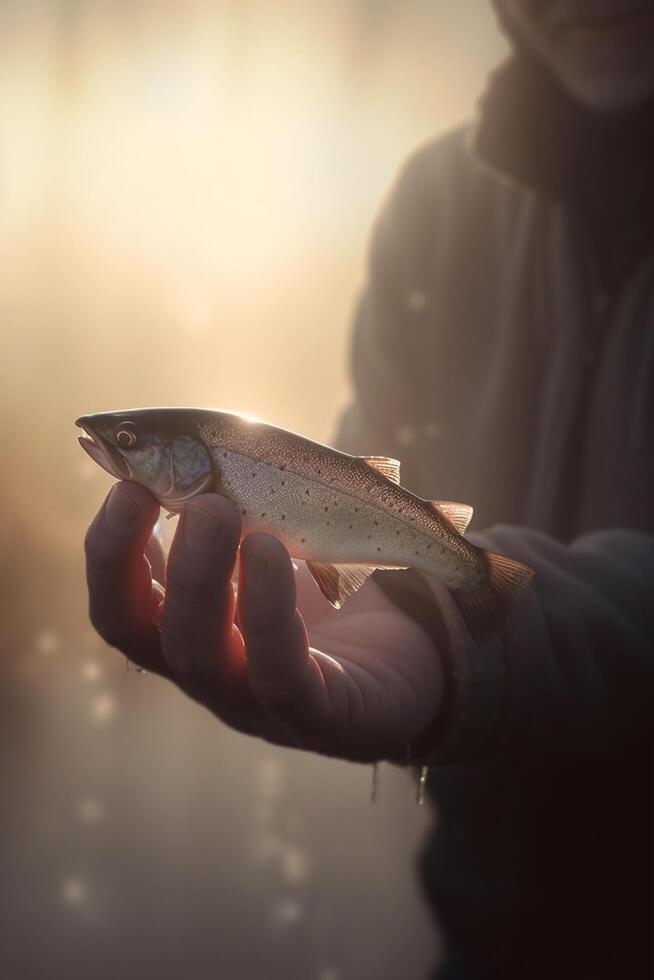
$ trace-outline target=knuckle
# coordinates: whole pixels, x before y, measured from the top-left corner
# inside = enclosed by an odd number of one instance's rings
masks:
[[[185,634],[180,634],[174,629],[166,629],[161,631],[161,650],[165,661],[175,678],[179,686],[188,694],[197,700],[204,701],[213,681],[215,673],[213,660],[208,660],[192,636]]]
[[[198,610],[208,605],[215,595],[215,587],[208,576],[202,577],[195,569],[192,574],[183,574],[179,571],[173,572],[168,576],[166,584],[166,601],[167,607],[172,608],[185,619],[197,614]]]
[[[273,637],[292,633],[296,616],[295,608],[286,608],[282,605],[266,600],[256,603],[249,597],[242,603],[242,614],[244,628],[248,635],[254,638],[269,639]]]
[[[187,653],[195,648],[204,649],[215,641],[215,631],[211,629],[216,617],[212,614],[207,615],[203,606],[197,602],[195,598],[173,595],[169,593],[167,597],[160,627],[162,646],[169,651]]]
[[[180,606],[193,609],[199,606],[205,607],[216,602],[221,593],[227,588],[231,566],[211,559],[190,561],[182,560],[172,561],[168,567],[166,579],[166,592],[178,600]]]

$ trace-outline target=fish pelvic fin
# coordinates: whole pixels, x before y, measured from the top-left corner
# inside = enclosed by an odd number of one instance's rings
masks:
[[[534,573],[532,569],[516,561],[491,552],[483,552],[487,567],[486,579],[477,590],[468,593],[457,591],[453,592],[453,596],[469,631],[475,640],[479,642],[491,639],[499,636],[503,624],[509,615],[514,602],[525,586],[530,582]]]
[[[400,461],[390,458],[382,456],[361,456],[359,458],[370,467],[384,476],[392,482],[396,484],[400,484]]]
[[[473,507],[466,504],[450,501],[430,501],[433,507],[447,519],[461,535],[465,532],[469,524],[473,514]]]
[[[335,608],[340,609],[347,598],[356,592],[379,566],[363,564],[345,564],[341,565],[306,561],[307,566],[316,583],[325,597]],[[386,569],[395,570],[401,566],[382,566]]]

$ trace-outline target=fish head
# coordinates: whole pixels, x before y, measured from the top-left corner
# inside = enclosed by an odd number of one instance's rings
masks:
[[[198,412],[192,409],[168,409],[164,408],[106,412],[82,416],[75,421],[86,433],[78,439],[82,447],[92,459],[115,478],[131,480],[142,485],[154,495],[163,507],[177,512],[192,497],[199,493],[211,490],[215,485],[214,472],[210,454],[200,434],[198,423]]]

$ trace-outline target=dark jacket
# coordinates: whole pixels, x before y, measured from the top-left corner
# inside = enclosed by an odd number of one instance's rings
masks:
[[[476,128],[457,130],[421,149],[406,164],[378,221],[372,242],[369,283],[358,310],[352,353],[354,399],[337,438],[341,449],[402,460],[402,484],[425,498],[459,500],[475,506],[470,538],[532,566],[537,572],[498,645],[445,650],[441,616],[418,611],[425,584],[412,572],[378,573],[378,581],[407,609],[418,595],[417,615],[429,617],[450,668],[443,717],[426,734],[421,750],[436,763],[428,781],[437,805],[438,828],[422,859],[426,890],[436,907],[451,952],[447,976],[521,978],[630,978],[651,976],[652,772],[651,744],[654,669],[654,252],[645,249],[612,295],[603,283],[583,221],[558,201],[494,165],[475,147]]]

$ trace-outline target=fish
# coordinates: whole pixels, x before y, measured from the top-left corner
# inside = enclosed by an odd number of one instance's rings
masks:
[[[400,461],[382,456],[354,456],[273,425],[231,412],[194,408],[143,408],[83,415],[75,421],[84,433],[78,440],[89,456],[115,478],[134,481],[147,488],[170,514],[179,514],[196,495],[209,492],[223,495],[233,502],[242,517],[242,537],[259,530],[279,538],[293,559],[304,560],[317,586],[337,610],[377,570],[415,569],[440,581],[450,590],[473,637],[480,642],[498,634],[518,595],[531,579],[534,571],[521,563],[475,546],[464,535],[473,512],[470,505],[451,501],[422,499],[400,484]]]

